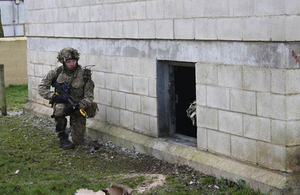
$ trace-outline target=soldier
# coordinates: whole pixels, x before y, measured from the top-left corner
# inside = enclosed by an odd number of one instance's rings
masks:
[[[84,143],[84,137],[86,122],[86,117],[80,113],[78,108],[86,109],[88,107],[92,104],[94,97],[94,84],[91,78],[90,72],[86,71],[78,64],[79,56],[80,55],[77,50],[73,48],[67,47],[60,51],[57,57],[58,61],[62,63],[63,65],[55,69],[50,71],[42,80],[38,87],[38,91],[41,96],[46,99],[53,103],[53,109],[54,109],[52,117],[55,119],[56,125],[56,131],[60,140],[60,147],[63,149],[70,149],[74,148],[74,145],[80,145]],[[65,82],[70,86],[70,95],[74,98],[76,102],[76,106],[71,106],[65,97],[50,90],[50,86],[52,85],[55,79],[59,85]],[[66,132],[67,121],[66,116],[70,116],[70,124],[72,131],[72,139],[73,143],[69,140],[68,135]]]

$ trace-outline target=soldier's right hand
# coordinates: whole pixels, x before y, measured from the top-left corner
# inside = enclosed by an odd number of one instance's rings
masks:
[[[67,101],[67,99],[60,95],[55,95],[55,93],[52,97],[52,100],[57,103],[66,103]]]

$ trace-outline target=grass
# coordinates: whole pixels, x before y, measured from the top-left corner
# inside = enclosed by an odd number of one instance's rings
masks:
[[[96,191],[103,189],[108,188],[111,183],[116,183],[125,185],[135,190],[137,187],[145,185],[149,179],[143,174],[162,174],[166,175],[166,180],[164,186],[159,186],[142,194],[177,195],[223,194],[240,195],[260,195],[260,193],[252,190],[242,182],[237,183],[224,179],[218,179],[214,177],[200,173],[188,167],[171,164],[143,155],[132,152],[127,153],[119,148],[112,145],[106,144],[95,152],[91,152],[88,146],[77,147],[73,150],[61,150],[58,146],[58,141],[53,131],[54,126],[52,122],[27,114],[23,115],[0,117],[0,195],[11,195],[16,194],[20,195],[67,194],[74,194],[77,189],[87,188]],[[11,109],[20,109],[27,101],[27,86],[12,86],[7,88],[7,101]]]
[[[124,159],[122,155],[118,156],[113,151],[109,151],[102,149],[95,154],[90,153],[86,148],[80,147],[74,150],[63,151],[57,147],[58,143],[57,139],[51,132],[39,128],[44,125],[38,126],[40,119],[36,117],[23,116],[23,118],[17,117],[0,117],[0,126],[4,128],[0,133],[0,168],[0,194],[74,194],[76,189],[87,188],[94,190],[106,189],[110,183],[119,183],[135,188],[146,179],[142,176],[138,176],[130,178],[122,178],[119,174],[127,174],[134,169],[137,165],[132,157]]]
[[[119,183],[135,189],[140,185],[144,183],[147,178],[141,173],[155,173],[167,175],[166,181],[164,185],[153,189],[143,194],[160,194],[164,195],[171,194],[185,195],[196,194],[206,194],[259,195],[260,193],[254,191],[244,185],[239,185],[226,179],[217,179],[211,176],[205,175],[187,167],[179,167],[152,158],[148,156],[138,158],[115,151],[111,148],[103,147],[95,153],[90,153],[89,148],[82,147],[78,147],[74,150],[69,150],[65,151],[58,148],[58,141],[55,135],[51,131],[51,123],[46,123],[39,118],[28,115],[20,115],[22,116],[4,117],[0,117],[0,194],[5,195],[18,194],[22,195],[33,194],[74,194],[77,189],[86,188],[96,191],[107,188],[112,183]],[[155,172],[151,168],[155,166],[158,168]],[[134,177],[125,177],[133,173]]]
[[[36,117],[25,117],[21,118],[16,116],[14,117],[0,117],[0,125],[2,129],[0,133],[0,168],[0,194],[74,194],[76,189],[85,188],[96,190],[104,189],[108,187],[111,180],[107,177],[123,173],[127,173],[127,169],[123,162],[112,163],[110,159],[105,160],[105,154],[115,155],[107,151],[101,150],[96,154],[92,154],[87,150],[82,147],[75,150],[64,151],[57,147],[58,141],[51,131],[44,131],[40,126],[36,125],[40,119]],[[135,178],[129,179],[122,181],[131,187],[136,187],[137,183]]]
[[[6,86],[5,92],[6,90],[6,96],[7,110],[10,111],[14,110],[18,110],[22,109],[24,105],[28,100],[28,86],[26,85],[11,85],[7,87]]]

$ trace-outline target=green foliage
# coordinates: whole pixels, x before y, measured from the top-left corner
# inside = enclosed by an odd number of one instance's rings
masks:
[[[213,183],[215,180],[215,178],[213,177],[205,177],[207,178],[203,178],[201,181],[201,184],[205,185]]]
[[[169,175],[166,179],[167,181],[163,187],[159,187],[144,194],[160,194],[169,195],[173,194],[178,195],[203,195],[203,194],[207,195],[211,194],[212,195],[261,195],[261,193],[253,190],[247,186],[245,182],[241,180],[236,183],[227,179],[222,178],[218,179],[214,177],[208,175],[202,174],[193,170],[194,171],[189,171],[181,173],[178,175]]]
[[[123,185],[127,186],[133,189],[137,187],[139,185],[143,183],[146,179],[144,176],[139,176],[137,177],[129,178],[125,178],[117,179],[116,182]]]
[[[18,110],[22,109],[25,104],[27,103],[28,99],[28,86],[26,85],[10,85],[8,88],[7,86],[5,90],[6,92],[6,98],[7,110]]]

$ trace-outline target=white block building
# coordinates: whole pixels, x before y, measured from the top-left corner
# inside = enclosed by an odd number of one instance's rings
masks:
[[[80,65],[96,65],[93,69],[93,79],[95,83],[95,100],[99,106],[100,110],[96,117],[89,120],[87,131],[93,137],[112,141],[117,144],[143,152],[167,161],[188,165],[202,172],[235,180],[242,179],[254,188],[266,193],[277,194],[299,194],[300,144],[300,74],[299,65],[292,56],[292,51],[300,53],[299,41],[300,37],[300,1],[292,0],[99,0],[25,0],[26,30],[28,45],[28,77],[30,102],[26,109],[37,114],[50,115],[52,111],[47,102],[37,95],[37,87],[44,75],[50,70],[59,65],[56,60],[57,52],[68,45],[77,49],[81,54]],[[197,127],[192,126],[184,110],[196,99],[197,101]]]
[[[19,0],[16,4],[16,0],[0,0],[0,8],[1,20],[3,27],[4,36],[7,37],[24,36],[25,30],[25,23],[24,4],[24,0]]]

